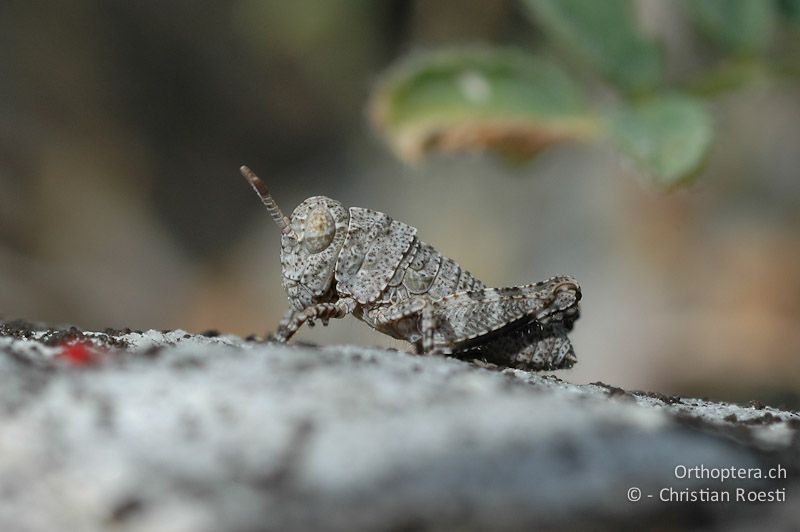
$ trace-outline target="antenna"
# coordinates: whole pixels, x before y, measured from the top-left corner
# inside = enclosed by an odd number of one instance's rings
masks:
[[[259,196],[266,207],[270,215],[277,225],[283,230],[289,227],[290,221],[284,214],[270,194],[268,188],[260,178],[252,172],[250,168],[243,165],[240,169],[241,174],[246,178],[254,190]]]

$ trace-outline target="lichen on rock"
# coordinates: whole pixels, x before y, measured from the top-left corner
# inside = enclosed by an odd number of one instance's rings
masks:
[[[669,503],[657,500],[660,489],[797,489],[800,414],[796,412],[621,390],[602,383],[575,385],[551,376],[515,370],[492,370],[454,359],[348,346],[287,346],[210,333],[58,330],[19,322],[0,323],[0,530],[103,530],[113,525],[123,530],[380,530],[405,528],[478,530],[523,529],[535,526],[570,526],[604,530],[635,523],[640,528],[679,526],[699,520],[717,530],[769,521],[788,528],[800,523],[797,505]],[[709,478],[676,479],[675,466],[786,468],[789,478],[735,480],[723,485]],[[81,365],[61,356],[65,345],[77,343],[92,351],[91,363]],[[626,494],[632,486],[657,497],[630,503]]]

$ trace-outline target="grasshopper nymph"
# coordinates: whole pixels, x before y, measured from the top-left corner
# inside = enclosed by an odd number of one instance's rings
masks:
[[[287,342],[303,324],[318,320],[327,325],[328,320],[353,315],[378,331],[413,343],[420,354],[448,354],[461,358],[478,359],[499,365],[531,370],[569,368],[577,361],[567,335],[579,315],[580,286],[571,276],[558,276],[532,284],[506,288],[489,288],[456,263],[416,237],[417,229],[376,211],[357,207],[344,208],[341,203],[324,196],[310,197],[297,206],[290,219],[282,212],[264,184],[249,168],[242,166],[241,172],[261,198],[281,232],[282,283],[292,307],[279,325],[275,338],[281,342]]]

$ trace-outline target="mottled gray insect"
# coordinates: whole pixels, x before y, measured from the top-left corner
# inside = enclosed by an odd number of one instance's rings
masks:
[[[535,284],[506,288],[489,288],[457,264],[417,238],[417,229],[395,220],[383,213],[359,207],[344,208],[341,203],[324,196],[309,197],[295,209],[290,219],[283,214],[261,180],[249,168],[242,166],[241,171],[261,198],[281,232],[282,282],[292,307],[279,325],[275,339],[286,343],[304,323],[312,325],[316,319],[327,325],[329,319],[353,315],[378,331],[413,343],[420,354],[445,354],[523,369],[553,369],[571,367],[577,360],[567,335],[579,314],[580,286],[571,276],[558,276]]]

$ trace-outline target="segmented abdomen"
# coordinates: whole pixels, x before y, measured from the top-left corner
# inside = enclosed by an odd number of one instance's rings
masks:
[[[383,298],[383,302],[394,303],[417,296],[427,296],[435,300],[453,293],[483,288],[484,284],[469,272],[463,269],[453,260],[443,256],[431,246],[417,239],[410,247],[408,252],[399,265],[397,270],[390,281]]]

